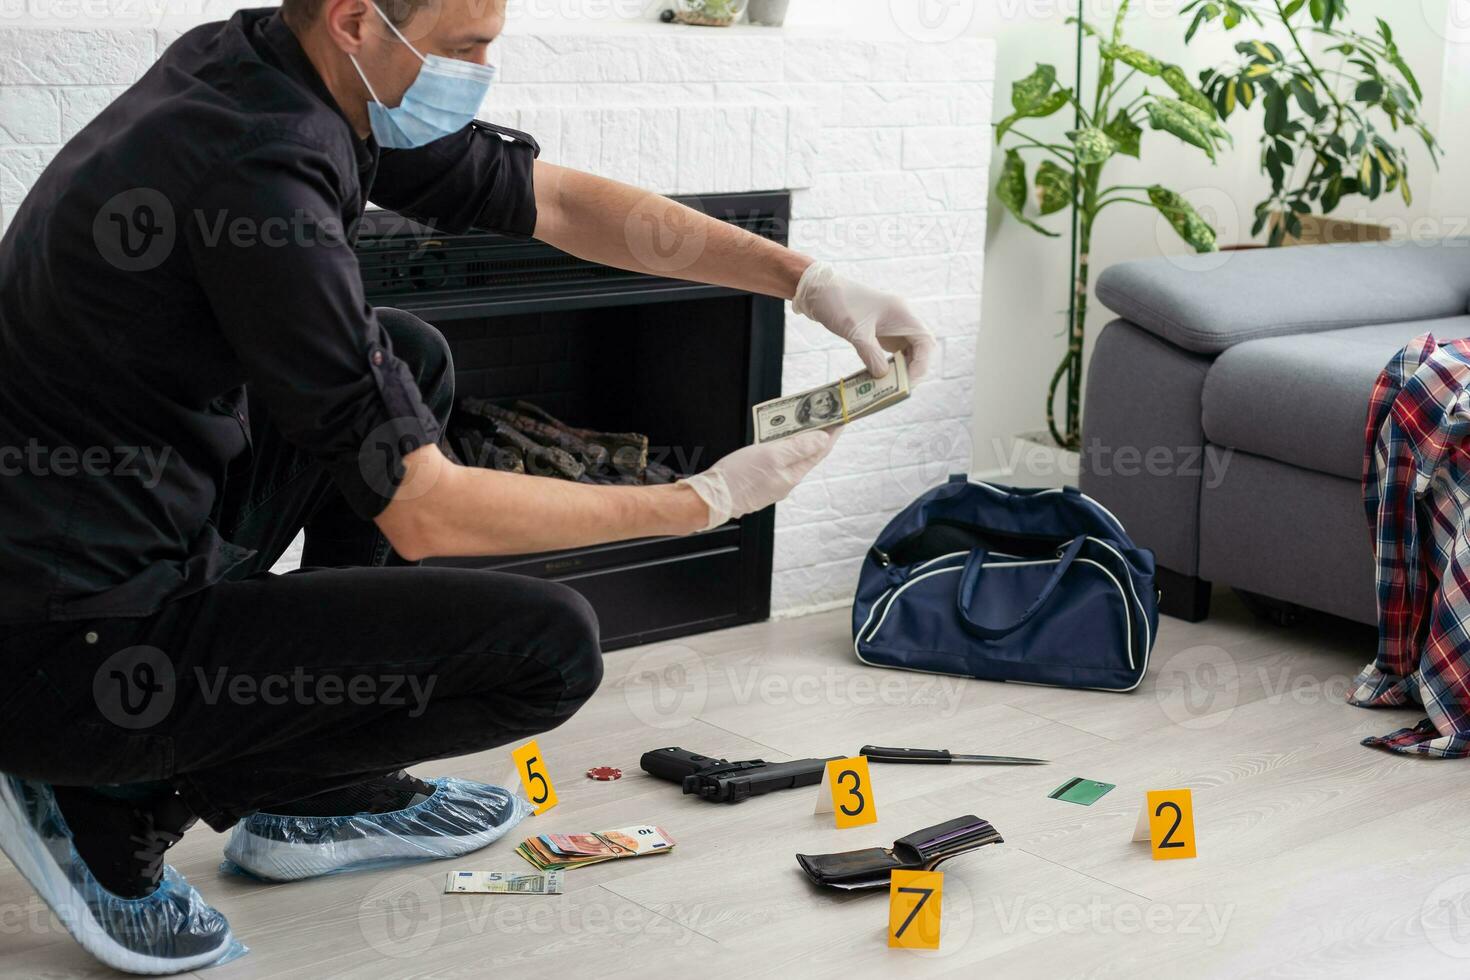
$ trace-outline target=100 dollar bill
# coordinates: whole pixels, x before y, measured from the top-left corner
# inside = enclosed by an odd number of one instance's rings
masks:
[[[755,441],[762,444],[802,432],[836,426],[877,412],[907,399],[910,389],[904,355],[900,352],[894,355],[891,369],[885,377],[875,379],[865,371],[811,390],[762,403],[754,407]]]
[[[539,895],[561,894],[563,890],[564,871],[550,871],[538,873],[481,872],[460,871],[447,873],[445,893],[514,894]]]

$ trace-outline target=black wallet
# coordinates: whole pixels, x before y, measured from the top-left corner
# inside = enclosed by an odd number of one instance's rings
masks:
[[[894,842],[891,848],[878,847],[824,855],[796,855],[799,865],[812,880],[821,885],[844,889],[887,888],[892,870],[933,870],[945,860],[989,844],[1002,843],[1003,839],[988,822],[974,815],[967,815],[915,832]]]

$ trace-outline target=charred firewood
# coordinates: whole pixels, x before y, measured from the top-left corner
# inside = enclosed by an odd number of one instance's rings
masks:
[[[606,433],[568,425],[534,404],[518,400],[514,406],[519,412],[536,416],[544,422],[587,443],[598,447],[605,453],[603,464],[610,463],[619,475],[633,475],[639,483],[643,482],[648,464],[649,439],[646,435],[635,433]]]
[[[462,410],[468,413],[485,417],[509,426],[524,436],[546,445],[552,446],[578,458],[580,463],[587,469],[598,469],[605,463],[607,453],[603,447],[589,442],[574,434],[566,427],[536,418],[524,413],[507,409],[484,399],[465,399],[461,404]]]
[[[569,425],[532,403],[518,400],[513,409],[484,398],[465,398],[459,404],[451,430],[452,450],[467,464],[509,472],[530,473],[595,484],[634,485],[658,485],[676,482],[681,474],[664,464],[650,459],[648,436],[634,433],[604,433]]]
[[[574,481],[579,480],[587,471],[586,466],[570,453],[557,447],[544,445],[523,434],[507,423],[495,421],[494,423],[497,440],[506,442],[520,450],[524,458],[525,472],[533,475],[557,477]]]
[[[648,485],[661,485],[675,483],[680,479],[680,475],[671,468],[655,461],[650,461],[646,468],[644,482]]]
[[[453,458],[465,465],[513,473],[525,473],[524,455],[517,447],[503,445],[497,446],[493,438],[489,438],[479,429],[470,425],[456,425],[451,430],[450,440]]]

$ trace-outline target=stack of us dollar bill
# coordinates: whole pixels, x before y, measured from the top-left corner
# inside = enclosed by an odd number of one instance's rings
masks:
[[[886,376],[879,379],[864,371],[811,390],[761,403],[754,407],[755,441],[762,444],[806,431],[827,428],[870,415],[897,404],[910,396],[910,388],[904,355],[900,352],[893,357],[892,367]]]
[[[676,843],[668,833],[658,826],[642,825],[604,832],[573,834],[549,834],[526,839],[517,849],[517,853],[541,871],[560,871],[622,858],[634,857],[671,851]]]
[[[447,872],[445,893],[549,895],[562,894],[564,871],[533,873],[455,871]]]

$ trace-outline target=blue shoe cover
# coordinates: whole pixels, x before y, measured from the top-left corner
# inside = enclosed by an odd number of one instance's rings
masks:
[[[123,899],[104,889],[83,862],[72,842],[72,835],[48,785],[0,774],[0,847],[80,945],[100,961],[116,970],[139,974],[173,974],[215,965],[240,957],[248,951],[234,940],[225,917],[208,905],[173,867],[166,867],[162,882],[153,894],[141,899]]]
[[[391,813],[330,817],[299,817],[256,813],[236,825],[225,848],[226,870],[237,870],[268,881],[287,881],[415,861],[451,858],[481,849],[505,835],[532,811],[529,803],[501,787],[452,778],[428,780],[435,789],[430,797],[417,805]]]

